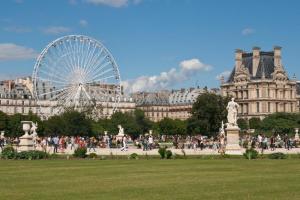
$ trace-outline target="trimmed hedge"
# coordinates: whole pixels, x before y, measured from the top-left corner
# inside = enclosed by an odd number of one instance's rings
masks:
[[[273,153],[268,155],[268,158],[271,159],[286,159],[287,157],[287,155],[283,153],[279,152],[275,153]]]
[[[18,152],[12,147],[7,147],[5,148],[4,148],[1,154],[1,158],[6,159],[25,159],[30,160],[45,159],[49,157],[49,156],[46,152],[34,150],[28,151]]]

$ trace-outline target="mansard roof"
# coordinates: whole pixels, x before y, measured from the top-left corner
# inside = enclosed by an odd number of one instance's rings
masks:
[[[250,74],[250,80],[256,80],[260,79],[264,76],[267,79],[272,79],[272,72],[273,74],[275,68],[274,61],[274,53],[273,51],[269,52],[265,52],[261,51],[260,54],[260,58],[258,67],[257,71],[255,75],[252,74],[253,60],[253,53],[243,53],[242,56],[242,64],[249,70]],[[231,73],[227,82],[233,82],[234,78],[235,71],[235,67],[234,67]]]

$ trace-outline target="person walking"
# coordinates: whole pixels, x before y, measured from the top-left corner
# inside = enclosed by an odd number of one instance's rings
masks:
[[[96,151],[95,147],[97,142],[95,137],[91,137],[89,140],[89,150],[90,152],[92,148],[93,149],[95,153]]]
[[[56,136],[52,139],[53,141],[53,147],[54,145],[53,153],[58,153],[59,140],[58,136]]]
[[[127,151],[127,138],[125,134],[122,139],[122,146],[121,151]]]
[[[154,136],[150,135],[148,141],[149,145],[149,149],[152,150],[153,146],[153,137]]]

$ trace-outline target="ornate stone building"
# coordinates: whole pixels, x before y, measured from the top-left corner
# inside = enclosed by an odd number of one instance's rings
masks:
[[[254,47],[252,52],[245,52],[238,49],[235,53],[235,66],[229,78],[226,82],[222,81],[221,88],[221,94],[224,96],[233,96],[240,105],[239,113],[239,117],[246,118],[258,117],[263,118],[267,115],[276,112],[299,112],[299,101],[300,85],[296,82],[295,78],[290,79],[287,74],[282,63],[281,54],[281,47],[276,46],[273,50],[268,52],[262,51],[258,47]]]
[[[132,94],[132,98],[136,101],[136,107],[144,111],[146,116],[152,121],[156,122],[161,120],[167,117],[167,118],[184,120],[188,119],[191,115],[192,106],[195,101],[199,95],[207,91],[201,88],[187,88],[189,89],[184,89],[168,91],[169,90],[154,92],[140,92]],[[217,93],[220,91],[217,89],[210,89],[209,92]]]

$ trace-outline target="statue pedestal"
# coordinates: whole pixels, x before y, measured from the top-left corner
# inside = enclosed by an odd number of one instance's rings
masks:
[[[240,129],[237,127],[228,127],[230,128],[226,128],[227,138],[227,142],[225,150],[225,153],[231,155],[242,155],[242,150],[239,144],[239,133]]]
[[[25,134],[18,139],[20,139],[19,148],[18,146],[18,151],[27,151],[34,150],[34,146],[33,137],[27,134]]]

